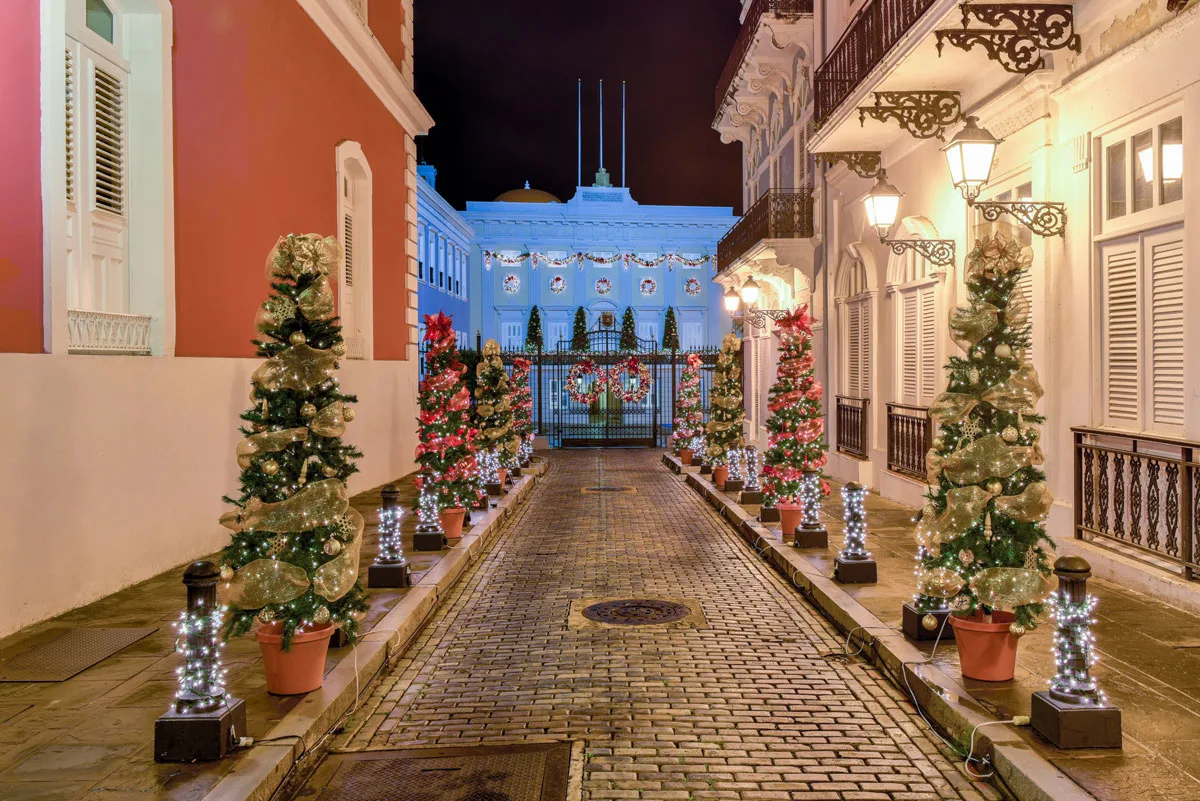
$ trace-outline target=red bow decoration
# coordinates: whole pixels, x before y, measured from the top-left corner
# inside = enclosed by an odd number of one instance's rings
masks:
[[[804,334],[810,337],[813,335],[812,326],[816,321],[808,312],[808,305],[806,304],[795,309],[776,323],[779,330],[795,335]]]
[[[452,318],[439,311],[438,315],[425,315],[425,323],[426,327],[425,336],[426,341],[434,342],[444,340],[453,335],[452,326]]]

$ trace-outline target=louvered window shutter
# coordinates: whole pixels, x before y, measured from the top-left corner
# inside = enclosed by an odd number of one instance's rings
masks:
[[[118,215],[123,215],[124,207],[125,148],[124,136],[125,126],[124,88],[122,79],[96,66],[93,88],[95,202],[98,209],[102,209]]]
[[[1150,374],[1150,407],[1154,425],[1182,427],[1184,423],[1185,373],[1184,338],[1185,307],[1184,302],[1184,244],[1182,227],[1175,227],[1146,237],[1143,251],[1149,282],[1146,288],[1149,316],[1147,336],[1149,348],[1148,363]]]
[[[934,285],[920,287],[920,337],[921,387],[919,404],[926,405],[931,404],[937,392],[937,379],[939,371],[936,355],[936,344],[937,326]]]
[[[860,397],[869,399],[871,392],[871,299],[860,300],[860,312],[859,345],[860,349],[859,364],[859,385]]]
[[[848,358],[847,371],[848,375],[847,388],[848,394],[854,397],[862,397],[862,392],[860,380],[861,368],[860,362],[861,354],[861,336],[860,332],[861,316],[860,306],[858,302],[851,301],[847,305],[847,329],[848,335],[847,354]]]
[[[910,291],[902,293],[902,400],[906,403],[917,403],[919,399],[919,337],[918,324],[919,320],[917,291]]]
[[[75,88],[75,64],[74,55],[68,48],[65,52],[65,179],[66,200],[71,201],[75,200],[75,166],[76,162],[75,145],[76,141],[75,132],[76,107],[77,99]]]
[[[1138,423],[1139,388],[1139,343],[1140,307],[1139,298],[1139,244],[1137,240],[1105,244],[1102,253],[1103,287],[1103,331],[1102,338],[1104,373],[1104,404],[1106,421],[1128,426]]]
[[[344,258],[345,262],[344,275],[344,283],[347,288],[352,288],[354,284],[353,280],[354,274],[354,221],[352,213],[348,212],[344,214]]]
[[[1016,290],[1021,293],[1030,311],[1030,320],[1032,320],[1033,298],[1033,273],[1032,269],[1028,269],[1023,272],[1019,278],[1016,286]],[[1032,361],[1033,346],[1031,338],[1025,354],[1026,359]]]

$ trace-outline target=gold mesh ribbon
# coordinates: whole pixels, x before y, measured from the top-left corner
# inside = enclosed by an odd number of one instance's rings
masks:
[[[983,393],[982,400],[1003,411],[1023,413],[1034,413],[1036,405],[1044,395],[1036,370],[1031,363],[1026,362],[1019,367],[1007,380],[991,387]]]
[[[339,479],[327,479],[310,484],[286,500],[275,503],[263,504],[254,509],[247,508],[226,513],[220,519],[220,524],[235,532],[258,531],[277,533],[297,533],[310,530],[318,526],[331,524],[344,513],[348,505],[347,492],[344,484]]]
[[[940,394],[935,400],[929,409],[928,414],[933,421],[938,424],[955,424],[963,421],[978,404],[979,400],[969,394],[951,392],[947,391]]]
[[[307,391],[332,376],[336,368],[337,356],[330,350],[318,350],[304,344],[287,348],[274,357],[266,361],[256,369],[251,378],[252,383],[268,391],[287,389],[298,391]]]
[[[483,349],[483,355],[486,357],[497,357],[501,354],[501,349],[497,341],[494,339],[489,338],[485,343]]]
[[[1053,495],[1048,486],[1045,482],[1035,482],[1028,485],[1021,494],[1013,496],[1000,496],[995,499],[996,510],[1018,522],[1034,522],[1044,520],[1053,503]]]
[[[232,580],[218,587],[221,602],[251,610],[274,604],[283,604],[304,595],[311,584],[304,569],[296,565],[273,559],[258,559],[248,563],[236,571]]]
[[[1004,319],[1007,326],[1011,329],[1021,330],[1029,321],[1031,311],[1029,302],[1023,291],[1017,291],[1008,303],[1004,313]]]
[[[341,249],[336,237],[325,237],[315,233],[280,237],[268,255],[265,269],[266,279],[273,281],[283,277],[297,278],[306,274],[324,275],[329,274],[336,275],[337,264],[341,257]]]
[[[306,319],[314,321],[323,321],[333,318],[336,314],[335,297],[331,280],[326,277],[315,281],[297,296],[297,305],[300,311]]]
[[[981,302],[971,306],[959,306],[952,310],[949,316],[949,325],[952,338],[961,349],[969,352],[972,347],[994,330],[998,322],[998,308],[989,303]]]
[[[310,431],[306,428],[292,428],[275,431],[268,431],[255,434],[242,440],[236,448],[237,462],[240,468],[245,469],[250,467],[254,457],[267,453],[279,452],[292,443],[307,440]]]
[[[1037,571],[1024,568],[995,567],[982,569],[968,582],[981,604],[996,609],[1012,609],[1016,607],[1042,601],[1049,593],[1049,582]]]
[[[1009,447],[997,433],[978,438],[968,446],[950,454],[944,459],[943,470],[947,478],[957,484],[974,484],[989,478],[1006,478],[1022,468],[1034,463],[1033,447]]]
[[[947,493],[947,506],[941,513],[931,520],[923,518],[917,534],[918,543],[925,547],[933,547],[962,534],[983,515],[991,496],[983,488],[976,486],[951,489]]]
[[[962,576],[949,568],[939,567],[922,572],[918,577],[917,586],[917,592],[926,597],[946,599],[957,595],[966,582]]]
[[[337,437],[343,434],[346,426],[343,402],[339,400],[322,407],[312,419],[309,424],[309,429],[315,434],[328,437]]]
[[[358,577],[359,561],[364,528],[364,520],[361,514],[351,507],[346,510],[344,518],[349,521],[354,533],[339,554],[319,567],[314,573],[312,583],[314,592],[332,602],[339,599],[352,589]]]

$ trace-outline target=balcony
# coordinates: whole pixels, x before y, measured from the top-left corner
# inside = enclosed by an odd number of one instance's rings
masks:
[[[782,20],[793,20],[805,15],[813,15],[813,0],[754,0],[746,15],[734,47],[723,70],[715,91],[715,108],[719,114],[729,95],[735,79],[755,40],[762,20],[768,14]]]
[[[869,459],[869,413],[870,399],[838,395],[836,399],[836,447],[838,452],[861,460]]]
[[[887,403],[887,468],[891,471],[924,482],[926,481],[926,455],[931,446],[933,428],[928,413],[929,408],[896,403]]]
[[[815,117],[818,125],[822,124],[855,90],[896,44],[929,9],[935,5],[935,0],[874,0],[861,9],[845,30],[841,38],[817,70],[815,76]]]
[[[67,315],[69,338],[68,353],[142,355],[150,354],[150,331],[151,317],[144,315],[128,314],[86,310],[68,309]]]
[[[798,191],[770,190],[751,207],[743,217],[719,242],[717,256],[718,270],[725,270],[761,242],[777,239],[809,239],[814,236],[813,201],[811,190],[805,189]]]

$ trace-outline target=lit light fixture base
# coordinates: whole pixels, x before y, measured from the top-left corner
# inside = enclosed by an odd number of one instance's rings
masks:
[[[1059,235],[1064,236],[1067,223],[1067,211],[1063,202],[1017,201],[978,201],[968,198],[968,205],[980,212],[983,219],[988,222],[995,222],[1004,214],[1010,215],[1034,233],[1044,237]]]
[[[828,548],[828,530],[819,524],[810,526],[803,523],[793,530],[793,537],[792,546],[798,548]]]
[[[437,523],[429,524],[422,523],[417,526],[413,539],[413,548],[417,551],[441,551],[444,544],[444,534],[441,528]]]
[[[1087,706],[1061,702],[1052,697],[1048,691],[1033,692],[1031,703],[1031,727],[1058,749],[1098,748],[1122,748],[1121,712],[1118,708],[1110,706]]]
[[[835,558],[834,579],[840,583],[853,584],[878,583],[877,563],[871,558],[858,559],[844,558],[840,555]]]

